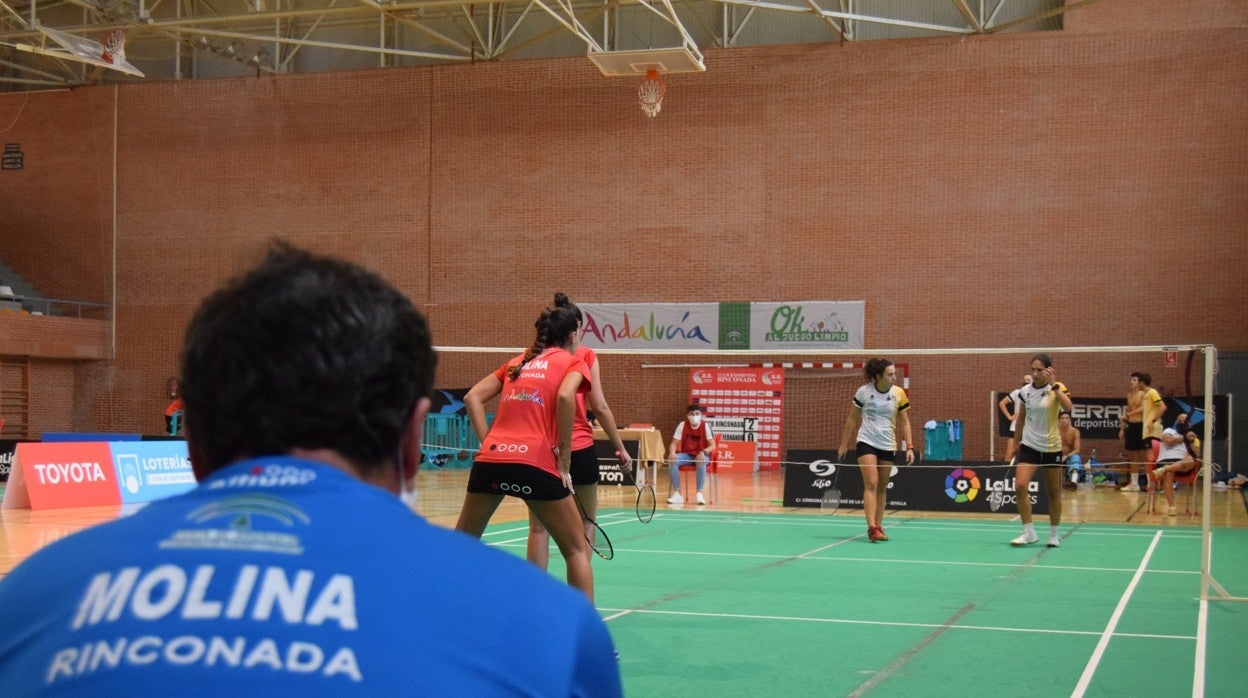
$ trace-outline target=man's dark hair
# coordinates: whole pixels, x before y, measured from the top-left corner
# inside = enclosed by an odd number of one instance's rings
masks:
[[[279,241],[258,267],[236,278],[204,300],[187,329],[181,361],[181,385],[189,440],[193,445],[197,473],[210,473],[243,458],[284,454],[296,448],[333,450],[365,472],[396,456],[405,424],[419,399],[431,393],[436,360],[426,322],[408,299],[377,275],[349,262],[314,255]]]

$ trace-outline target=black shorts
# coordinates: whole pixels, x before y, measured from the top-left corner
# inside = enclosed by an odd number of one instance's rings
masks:
[[[1016,455],[1016,463],[1038,465],[1048,467],[1059,467],[1063,466],[1063,461],[1061,451],[1051,452],[1041,452],[1025,445],[1020,445]]]
[[[1192,472],[1197,468],[1198,464],[1197,462],[1188,460],[1188,467],[1183,470],[1177,470],[1171,471],[1174,475],[1179,476],[1188,474]],[[1158,461],[1156,465],[1160,467],[1175,463],[1181,462],[1181,459],[1165,459],[1167,460]]]
[[[1128,451],[1144,451],[1150,447],[1143,437],[1143,422],[1128,422],[1124,431],[1124,448]]]
[[[498,463],[476,461],[472,467],[468,480],[467,491],[473,493],[514,496],[525,500],[529,499],[551,501],[563,499],[571,493],[563,484],[561,479],[535,466],[521,463]]]
[[[573,485],[597,485],[600,481],[600,475],[595,447],[591,446],[586,448],[573,451],[571,457],[570,473]]]
[[[877,457],[878,464],[893,464],[896,457],[896,452],[879,449],[862,441],[856,443],[856,458],[873,455]]]

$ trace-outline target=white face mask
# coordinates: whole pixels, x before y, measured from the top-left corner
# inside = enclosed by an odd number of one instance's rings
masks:
[[[702,415],[693,415],[688,418],[690,425],[695,428],[701,424],[702,419]]]
[[[398,471],[400,490],[397,496],[404,505],[414,512],[418,499],[418,492],[413,483],[403,476],[403,459],[400,457],[396,459]]]

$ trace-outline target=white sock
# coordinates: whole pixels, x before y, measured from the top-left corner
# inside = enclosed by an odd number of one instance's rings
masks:
[[[1023,526],[1025,532],[1029,532],[1034,534],[1034,526],[1032,523],[1028,523]]]
[[[1049,530],[1049,536],[1060,536],[1059,531],[1059,526],[1055,525],[1050,525]]]

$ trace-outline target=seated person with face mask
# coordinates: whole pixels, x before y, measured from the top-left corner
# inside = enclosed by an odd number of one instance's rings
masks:
[[[707,503],[703,493],[705,485],[707,467],[710,456],[714,449],[714,435],[709,424],[704,422],[701,408],[696,404],[690,404],[687,408],[686,418],[677,425],[671,442],[669,446],[668,461],[670,472],[672,495],[666,501],[670,504],[683,504],[685,500],[680,491],[680,482],[679,467],[683,465],[696,465],[696,504],[703,505]]]

